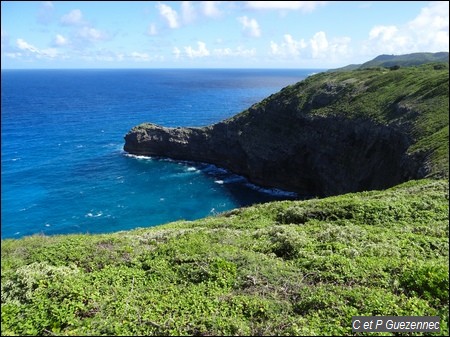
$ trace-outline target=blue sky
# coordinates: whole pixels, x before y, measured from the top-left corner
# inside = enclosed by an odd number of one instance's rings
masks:
[[[333,68],[355,63],[362,63],[381,54],[401,54],[415,52],[428,52],[449,51],[449,2],[407,1],[184,1],[52,1],[38,2],[16,1],[1,1],[1,69],[16,68]]]

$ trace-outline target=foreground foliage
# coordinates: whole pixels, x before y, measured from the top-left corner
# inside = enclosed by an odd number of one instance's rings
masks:
[[[441,335],[448,335],[449,244],[448,239],[448,180],[422,180],[409,182],[387,190],[350,194],[323,199],[275,202],[231,211],[221,215],[191,222],[178,222],[158,227],[101,235],[32,236],[17,240],[3,240],[1,250],[2,264],[2,335],[351,335],[351,317],[355,315],[439,315],[441,319]]]

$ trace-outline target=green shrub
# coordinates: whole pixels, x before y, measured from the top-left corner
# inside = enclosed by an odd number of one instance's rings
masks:
[[[439,264],[434,261],[430,262],[424,261],[426,262],[417,262],[407,268],[400,277],[400,285],[407,294],[411,296],[419,296],[431,301],[437,301],[443,304],[448,304],[449,278],[449,274],[448,261]]]
[[[257,205],[226,214],[190,222],[184,221],[157,227],[101,235],[33,236],[21,240],[2,240],[2,335],[351,335],[351,316],[359,315],[441,316],[441,335],[448,335],[448,180],[423,180],[409,182],[384,191],[363,192],[330,198],[301,201],[286,201]]]

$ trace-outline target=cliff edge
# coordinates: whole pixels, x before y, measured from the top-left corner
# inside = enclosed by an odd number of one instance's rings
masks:
[[[244,176],[254,183],[268,187],[274,187],[297,192],[301,195],[325,196],[365,190],[383,189],[411,179],[429,177],[448,178],[448,78],[448,63],[434,63],[413,67],[394,69],[382,68],[320,73],[288,87],[256,104],[236,116],[207,127],[166,128],[154,124],[146,123],[134,127],[125,137],[124,150],[132,154],[169,157],[175,159],[208,162],[225,168]]]

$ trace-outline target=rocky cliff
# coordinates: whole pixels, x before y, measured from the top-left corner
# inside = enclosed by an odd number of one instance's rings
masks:
[[[421,178],[427,176],[448,177],[448,64],[430,64],[396,70],[376,69],[323,73],[312,76],[269,97],[230,119],[202,128],[167,128],[147,123],[134,127],[125,137],[124,150],[132,154],[170,157],[175,159],[208,162],[228,169],[259,185],[284,189],[297,192],[302,195],[326,196],[348,192],[386,188],[410,179]]]

